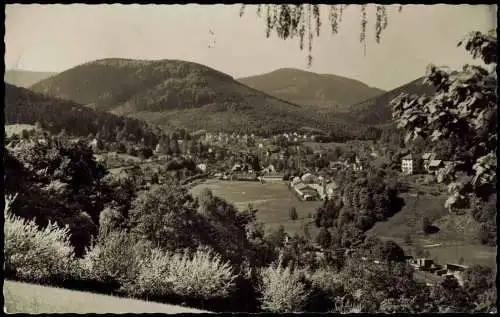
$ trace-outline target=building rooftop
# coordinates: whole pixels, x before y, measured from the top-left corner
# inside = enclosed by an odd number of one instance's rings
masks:
[[[439,160],[431,160],[429,163],[429,167],[436,167],[440,165],[443,161]]]

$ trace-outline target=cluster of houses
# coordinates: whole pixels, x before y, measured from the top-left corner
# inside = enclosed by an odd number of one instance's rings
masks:
[[[443,168],[455,162],[439,159],[435,153],[414,154],[410,153],[402,158],[402,162],[401,167],[403,174],[410,175],[422,173],[435,174],[442,168]]]
[[[329,164],[330,169],[335,170],[346,170],[361,171],[365,169],[368,164],[363,160],[361,160],[357,155],[354,160],[354,161],[345,160],[331,161]]]
[[[443,277],[447,275],[451,275],[455,276],[460,283],[462,283],[462,278],[461,274],[467,269],[467,266],[463,265],[449,263],[444,265],[439,264],[435,263],[432,259],[422,258],[418,258],[416,259],[411,256],[407,256],[406,259],[407,263],[414,267],[416,270],[430,273],[439,276]]]
[[[297,132],[293,132],[291,133],[285,133],[277,135],[275,135],[272,137],[275,142],[280,138],[284,138],[285,139],[289,142],[296,142],[315,141],[317,137],[318,136],[313,135],[301,134]]]
[[[255,134],[242,134],[232,133],[232,134],[220,132],[218,133],[203,132],[198,134],[203,143],[211,145],[216,144],[223,144],[236,143],[246,144],[249,142],[255,142],[256,138]]]
[[[317,200],[319,199],[324,200],[329,199],[333,197],[335,191],[338,187],[336,183],[326,180],[322,176],[317,177],[309,173],[307,173],[299,177],[294,177],[290,184],[290,186],[293,191],[301,200],[306,201]]]
[[[468,267],[464,265],[454,264],[450,264],[442,265],[435,263],[432,259],[422,258],[414,258],[411,256],[406,256],[405,259],[408,264],[418,271],[434,274],[439,277],[444,277],[448,275],[452,275],[458,280],[460,284],[463,284],[462,272],[464,272]],[[378,260],[372,260],[376,264],[381,264],[382,262]],[[364,261],[369,261],[368,257],[360,257]]]

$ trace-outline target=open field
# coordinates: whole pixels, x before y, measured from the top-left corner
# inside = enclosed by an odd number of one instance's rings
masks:
[[[21,135],[22,131],[25,130],[29,131],[35,129],[35,127],[34,125],[26,124],[8,124],[10,125],[5,125],[5,134],[10,137],[10,136],[14,134]]]
[[[440,264],[452,263],[456,264],[459,263],[460,258],[463,258],[464,262],[463,264],[468,266],[478,264],[489,266],[496,272],[496,257],[497,251],[496,247],[487,246],[478,244],[463,242],[452,242],[443,240],[440,245],[435,245],[431,244],[429,239],[414,239],[414,243],[410,245],[406,244],[402,238],[386,236],[379,236],[377,237],[383,240],[393,240],[404,249],[407,254],[415,256],[416,245],[420,245],[425,250],[429,252],[430,258]]]
[[[254,207],[258,209],[257,216],[266,226],[276,228],[282,223],[285,228],[285,230],[291,234],[298,232],[302,232],[302,227],[303,223],[309,222],[308,213],[313,214],[317,207],[321,205],[322,201],[309,201],[311,202],[300,201],[288,188],[285,182],[262,183],[256,182],[236,182],[228,181],[208,180],[192,188],[192,193],[196,196],[205,188],[211,189],[214,194],[224,199],[233,204],[241,210],[247,207],[250,202]],[[291,206],[295,206],[299,219],[292,221],[289,216]],[[310,231],[313,236],[315,230],[315,226],[310,226]]]
[[[5,298],[4,310],[9,313],[163,313],[167,314],[188,313],[203,313],[204,311],[177,306],[123,298],[63,289],[23,283],[4,280],[4,300]]]
[[[480,225],[467,214],[463,215],[451,214],[444,208],[445,194],[433,195],[425,193],[415,196],[411,193],[401,195],[405,200],[406,204],[401,211],[386,221],[377,223],[368,233],[383,239],[390,239],[396,241],[407,253],[415,255],[415,245],[420,245],[430,252],[430,257],[441,264],[452,263],[458,263],[462,257],[465,265],[481,264],[490,266],[496,270],[496,247],[492,247],[481,245],[477,242],[477,233]],[[423,233],[421,220],[425,215],[439,228],[439,232],[427,235]],[[410,246],[405,241],[405,237],[409,233],[413,242]]]

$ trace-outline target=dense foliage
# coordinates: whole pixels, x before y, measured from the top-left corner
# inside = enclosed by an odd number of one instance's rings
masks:
[[[336,238],[330,241],[337,246],[348,247],[357,245],[363,241],[363,233],[371,228],[376,222],[385,220],[400,210],[403,205],[404,201],[398,197],[398,191],[395,183],[382,172],[377,173],[367,172],[356,176],[347,174],[341,185],[341,193],[333,199],[325,201],[317,210],[314,216],[314,221],[317,227],[326,229],[331,228],[332,232],[331,236]],[[322,229],[322,241],[327,238],[328,234]]]
[[[95,161],[91,149],[83,142],[67,142],[66,140],[56,139],[43,142],[25,142],[16,147],[12,151],[6,151],[4,159],[5,165],[4,173],[6,193],[19,193],[18,198],[12,205],[12,213],[26,219],[34,219],[38,225],[45,226],[50,221],[69,226],[71,233],[71,242],[76,248],[77,255],[81,255],[85,246],[89,243],[92,235],[96,233],[100,212],[104,206],[112,201],[112,190],[104,181],[106,171],[104,167]]]
[[[41,128],[55,135],[64,130],[67,134],[80,137],[95,136],[101,141],[112,142],[126,142],[140,143],[153,148],[156,144],[160,131],[149,126],[145,123],[135,119],[114,115],[108,112],[96,111],[73,102],[50,97],[22,88],[5,84],[5,124],[12,124],[22,123],[35,125],[37,122]]]
[[[434,96],[411,96],[403,95],[393,101],[393,115],[399,127],[406,132],[406,143],[414,142],[419,137],[435,142],[448,140],[452,151],[458,154],[454,158],[458,160],[446,171],[450,184],[450,197],[446,205],[451,207],[469,199],[474,195],[485,201],[496,191],[497,143],[497,77],[495,67],[486,68],[476,65],[465,65],[460,72],[450,73],[442,69],[430,64],[426,80],[436,86],[437,92]],[[464,45],[466,50],[476,58],[480,57],[486,65],[496,66],[496,34],[492,31],[487,34],[483,34],[479,32],[471,32],[458,45]],[[458,170],[473,176],[463,182],[455,182]]]

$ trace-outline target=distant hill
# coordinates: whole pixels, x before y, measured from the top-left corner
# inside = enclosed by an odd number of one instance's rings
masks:
[[[5,104],[4,113],[6,125],[12,124],[33,125],[38,122],[43,129],[55,134],[59,133],[64,129],[69,135],[85,137],[99,134],[102,140],[111,141],[116,141],[116,135],[119,134],[123,136],[122,141],[139,142],[144,138],[146,145],[153,146],[157,140],[158,134],[162,133],[158,129],[136,119],[118,116],[107,112],[97,111],[83,106],[71,101],[63,100],[39,94],[24,88],[14,86],[9,84],[5,84]]]
[[[196,130],[252,132],[262,134],[269,134],[307,126],[341,133],[352,133],[353,129],[347,121],[336,118],[333,114],[329,115],[320,114],[295,104],[277,99],[264,93],[251,88],[235,80],[231,76],[197,63],[175,60],[167,60],[149,61],[112,58],[94,61],[80,65],[37,83],[29,88],[37,92],[76,102],[95,109],[138,118],[155,124]]]
[[[339,110],[346,106],[377,96],[386,91],[380,89],[371,87],[357,80],[330,74],[322,74],[290,68],[282,68],[269,73],[237,79],[242,83],[248,86],[266,93],[272,96],[301,105],[308,106],[312,106],[334,110]]]
[[[26,88],[42,80],[50,77],[57,74],[56,72],[42,72],[19,70],[6,70],[4,74],[4,82],[13,85]]]
[[[373,124],[375,125],[388,123],[392,118],[392,112],[390,104],[391,101],[402,93],[407,93],[411,95],[415,94],[420,95],[425,94],[429,96],[435,94],[436,91],[433,85],[428,84],[424,84],[424,76],[417,79],[381,95],[352,105],[348,108],[349,116],[351,119],[364,124]]]

